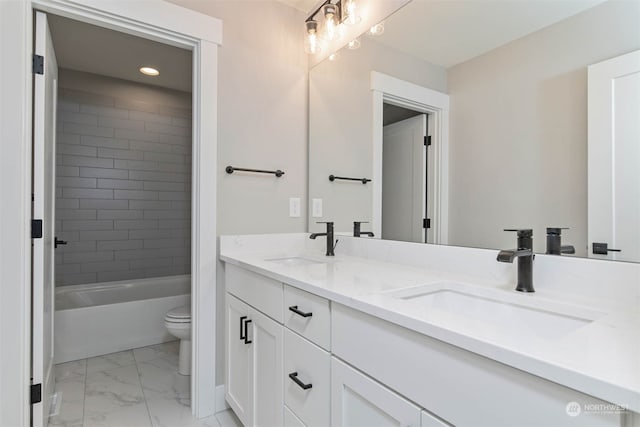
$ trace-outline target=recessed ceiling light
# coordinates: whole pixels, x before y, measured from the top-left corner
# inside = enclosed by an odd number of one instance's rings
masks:
[[[154,68],[144,66],[139,69],[139,71],[143,74],[150,76],[157,76],[160,74],[158,70]]]

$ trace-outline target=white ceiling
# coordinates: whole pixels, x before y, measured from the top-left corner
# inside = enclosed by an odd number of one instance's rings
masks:
[[[119,32],[53,15],[48,15],[54,46],[59,67],[98,74],[187,92],[191,92],[191,52],[186,50]],[[160,75],[155,77],[145,76],[138,71],[141,66],[150,66],[160,70]]]
[[[605,0],[413,0],[385,21],[385,33],[375,40],[406,53],[447,68],[487,52],[507,43],[560,21],[603,2]]]
[[[292,7],[306,13],[310,13],[317,4],[319,4],[319,0],[277,0],[282,3]]]

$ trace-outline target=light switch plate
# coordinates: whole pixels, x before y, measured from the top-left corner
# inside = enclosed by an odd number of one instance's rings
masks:
[[[300,217],[301,215],[301,199],[299,198],[295,198],[291,197],[293,198],[289,198],[289,216],[292,217]]]
[[[321,218],[323,215],[322,210],[323,212],[323,200],[318,198],[314,198],[313,200],[312,198],[312,216],[315,218]]]

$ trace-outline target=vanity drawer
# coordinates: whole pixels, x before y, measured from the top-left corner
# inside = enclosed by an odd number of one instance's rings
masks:
[[[231,264],[227,263],[225,267],[225,285],[228,292],[272,318],[281,324],[283,321],[283,284],[277,281]]]
[[[330,354],[319,347],[284,327],[284,369],[285,383],[284,398],[286,406],[308,427],[318,426],[323,427],[330,425]],[[296,378],[300,383],[296,383]]]
[[[326,350],[330,350],[330,308],[328,300],[298,289],[285,285],[284,288],[284,322],[285,326],[303,336]]]

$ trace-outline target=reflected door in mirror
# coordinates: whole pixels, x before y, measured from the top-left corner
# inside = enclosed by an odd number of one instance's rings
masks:
[[[588,231],[591,257],[640,262],[640,176],[638,172],[640,166],[640,50],[589,66],[588,85],[589,143],[589,198]],[[593,242],[606,243],[610,249],[605,255],[596,253],[601,251],[593,250]]]
[[[420,115],[385,126],[383,132],[382,185],[382,239],[425,243],[426,239],[426,229],[422,227],[426,212],[427,188],[426,182],[427,176],[427,168],[425,138],[427,130],[427,114]]]

